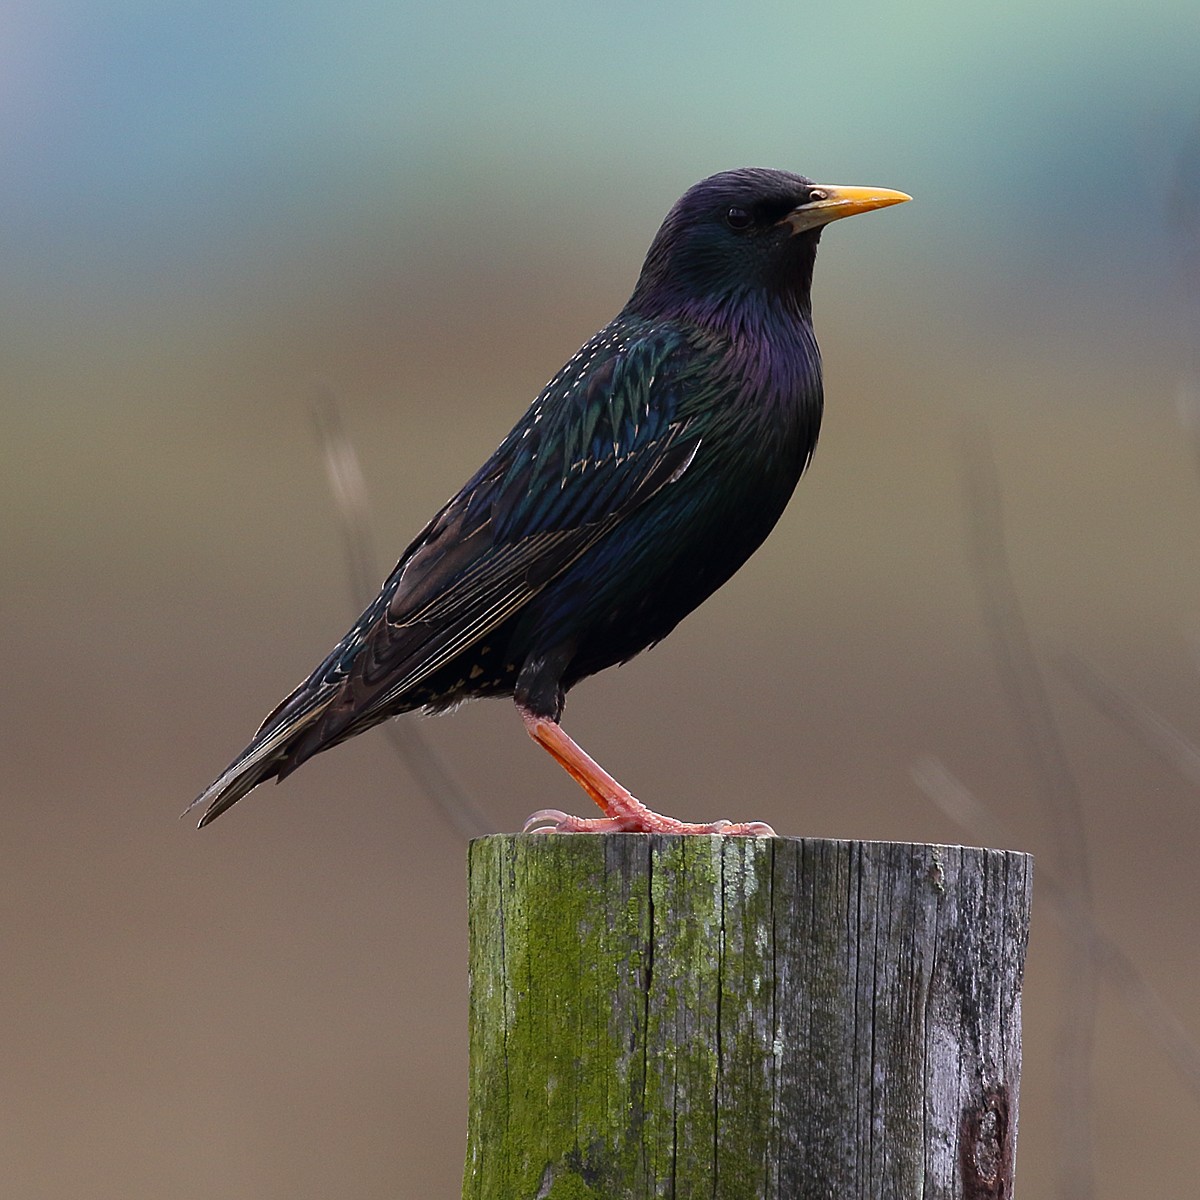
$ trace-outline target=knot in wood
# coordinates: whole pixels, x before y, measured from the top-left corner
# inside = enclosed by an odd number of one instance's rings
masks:
[[[964,1200],[1010,1200],[1013,1189],[1013,1161],[1009,1095],[1005,1086],[986,1089],[980,1103],[965,1109],[960,1120],[959,1153]]]

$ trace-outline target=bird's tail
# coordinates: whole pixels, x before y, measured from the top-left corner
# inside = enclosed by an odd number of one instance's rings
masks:
[[[180,816],[185,816],[198,807],[205,808],[197,827],[202,829],[261,783],[272,778],[281,778],[324,746],[318,745],[296,754],[296,741],[323,713],[332,696],[328,694],[312,696],[303,684],[267,717],[252,741],[224,772],[191,802]]]

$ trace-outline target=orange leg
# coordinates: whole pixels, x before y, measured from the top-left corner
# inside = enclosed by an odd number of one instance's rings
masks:
[[[519,708],[529,735],[549,753],[588,794],[606,815],[602,818],[584,819],[555,810],[540,810],[531,815],[524,827],[526,832],[645,832],[679,834],[719,834],[733,836],[774,836],[773,828],[763,822],[733,823],[723,820],[707,824],[687,823],[652,811],[607,773],[554,722]]]

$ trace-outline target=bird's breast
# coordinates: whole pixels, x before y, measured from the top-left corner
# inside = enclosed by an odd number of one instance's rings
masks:
[[[782,321],[751,329],[731,344],[727,357],[727,372],[735,382],[731,402],[739,429],[738,438],[749,461],[746,465],[763,471],[767,479],[786,484],[788,496],[810,459],[817,443],[823,408],[823,394],[820,352],[809,322]]]

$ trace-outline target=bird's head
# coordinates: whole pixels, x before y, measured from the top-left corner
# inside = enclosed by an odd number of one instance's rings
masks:
[[[691,187],[670,210],[651,245],[628,308],[644,316],[688,316],[705,322],[731,314],[752,300],[774,301],[800,316],[810,313],[810,287],[817,244],[824,226],[838,219],[911,199],[906,194],[886,189],[821,185],[805,177],[777,170],[746,168],[716,174]]]

